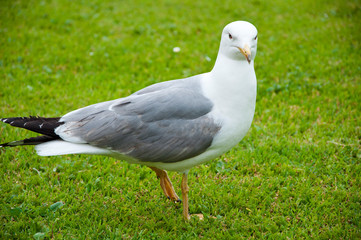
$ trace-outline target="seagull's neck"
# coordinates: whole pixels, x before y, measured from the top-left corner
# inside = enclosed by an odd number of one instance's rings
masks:
[[[226,76],[230,77],[222,80],[225,81],[231,81],[238,78],[239,80],[247,75],[252,74],[254,75],[254,63],[253,59],[249,64],[246,60],[238,60],[240,59],[235,60],[225,56],[221,53],[219,53],[216,60],[214,67],[211,72],[211,74],[215,77],[222,77]]]
[[[214,89],[218,91],[224,91],[224,93],[241,95],[242,93],[246,98],[246,95],[255,98],[256,90],[256,78],[254,68],[254,63],[253,59],[249,64],[246,60],[237,60],[229,58],[225,56],[221,53],[219,53],[214,67],[210,73],[210,80],[212,83]]]

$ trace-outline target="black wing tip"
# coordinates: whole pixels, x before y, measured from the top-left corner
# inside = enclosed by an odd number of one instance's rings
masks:
[[[0,148],[5,147],[12,147],[28,145],[36,145],[58,139],[55,137],[53,137],[45,135],[42,135],[40,136],[28,138],[21,140],[4,143],[0,144]]]
[[[24,145],[24,141],[22,140],[18,141],[14,141],[6,143],[0,144],[0,148],[5,147],[14,147],[22,145]]]
[[[12,125],[13,124],[15,120],[22,119],[24,118],[20,117],[9,117],[7,118],[1,118],[0,120],[5,123],[8,124]]]
[[[9,123],[8,124],[12,122],[13,121],[18,120],[29,121],[34,120],[49,121],[56,121],[60,122],[60,117],[48,117],[34,116],[30,115],[27,117],[14,117],[0,118],[0,122],[1,121],[5,123]]]
[[[19,117],[1,118],[1,121],[14,127],[24,128],[25,129],[42,134],[54,137],[58,137],[56,133],[55,134],[55,129],[59,126],[63,124],[63,122],[60,122],[60,117],[51,118],[36,116],[31,116],[27,117]]]
[[[10,123],[13,122],[15,120],[22,119],[26,119],[23,117],[9,117],[7,118],[0,118],[1,121],[8,124],[12,124]]]

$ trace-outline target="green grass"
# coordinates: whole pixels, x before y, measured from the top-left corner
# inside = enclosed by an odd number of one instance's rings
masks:
[[[258,81],[258,95],[256,112],[253,126],[243,141],[226,154],[215,160],[190,170],[190,213],[202,213],[206,216],[204,222],[193,219],[189,222],[182,221],[181,206],[170,202],[164,197],[154,173],[148,168],[98,156],[82,156],[38,157],[32,147],[0,149],[0,238],[106,239],[210,239],[361,239],[361,152],[360,147],[361,57],[361,5],[359,1],[280,1],[208,1],[116,1],[19,1],[1,1],[0,14],[0,117],[36,115],[49,117],[60,116],[79,107],[124,96],[153,83],[189,76],[208,71],[213,67],[217,52],[221,30],[228,23],[239,19],[251,21],[259,30],[258,51],[255,64]],[[6,142],[36,135],[1,124],[0,129],[0,142]],[[170,176],[180,194],[180,175],[175,173]],[[182,49],[178,54],[171,51],[176,45]]]

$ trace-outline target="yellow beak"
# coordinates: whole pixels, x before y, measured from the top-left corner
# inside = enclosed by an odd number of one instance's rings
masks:
[[[251,61],[251,51],[248,45],[246,44],[244,47],[244,48],[237,47],[240,51],[246,58],[249,64]]]

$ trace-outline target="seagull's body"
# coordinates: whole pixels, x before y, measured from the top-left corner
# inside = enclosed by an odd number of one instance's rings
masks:
[[[186,185],[187,174],[190,168],[215,158],[227,151],[235,145],[245,136],[251,125],[255,109],[256,97],[256,77],[254,69],[254,60],[257,44],[257,29],[251,24],[242,20],[228,24],[223,30],[220,48],[214,68],[210,72],[183,79],[168,81],[149,86],[127,97],[93,105],[73,111],[60,118],[5,118],[1,120],[12,125],[28,129],[43,134],[43,136],[0,145],[0,146],[35,145],[38,155],[45,156],[72,154],[93,154],[110,156],[133,163],[145,165],[154,170],[161,179],[161,185],[166,195],[174,200],[178,198],[164,170],[182,172],[185,180],[181,183],[183,194],[187,196]],[[188,219],[188,200],[184,208],[184,217]]]

